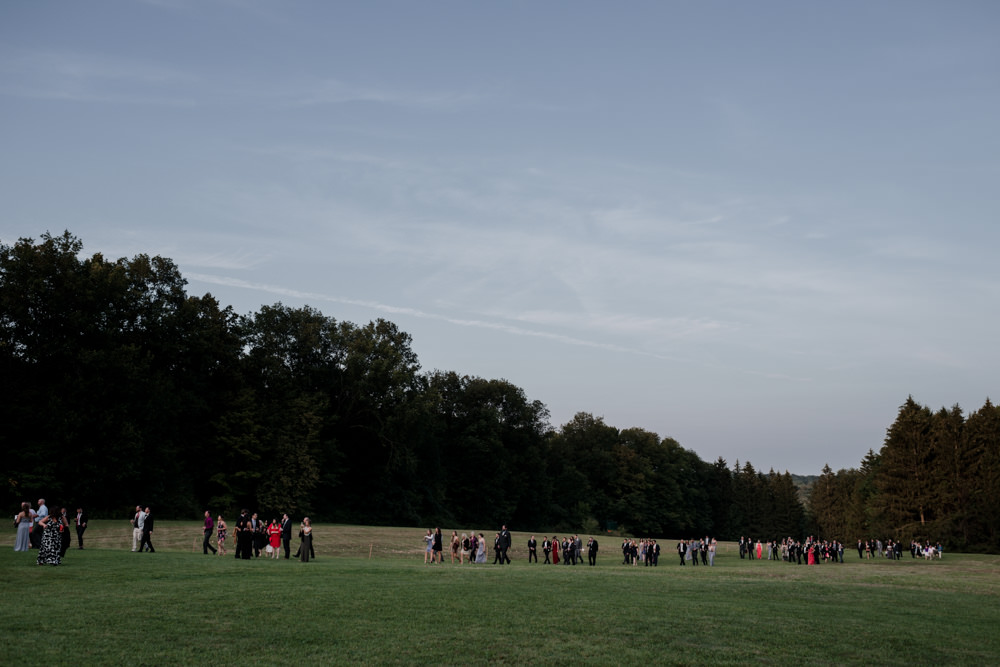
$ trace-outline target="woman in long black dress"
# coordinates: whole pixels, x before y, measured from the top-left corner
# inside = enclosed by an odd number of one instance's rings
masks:
[[[60,530],[61,522],[59,517],[51,515],[47,515],[38,522],[38,526],[43,532],[41,539],[37,560],[37,565],[51,565],[55,566],[61,564],[61,535]]]
[[[300,531],[300,537],[301,541],[300,550],[300,558],[301,562],[309,562],[310,554],[312,543],[312,534],[311,522],[308,517],[304,517]]]

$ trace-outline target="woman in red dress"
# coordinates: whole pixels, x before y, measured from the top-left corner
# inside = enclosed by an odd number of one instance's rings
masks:
[[[281,529],[276,519],[273,519],[267,529],[270,549],[272,558],[277,559],[279,558],[279,549],[281,542]]]
[[[552,564],[559,564],[559,542],[557,537],[553,535],[552,542]]]

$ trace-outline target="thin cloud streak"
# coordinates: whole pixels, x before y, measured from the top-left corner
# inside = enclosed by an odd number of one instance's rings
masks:
[[[466,319],[425,312],[414,308],[395,306],[378,302],[339,297],[313,292],[308,292],[248,281],[236,278],[197,273],[186,274],[190,279],[210,284],[260,291],[301,300],[315,300],[361,307],[389,314],[396,314],[443,322],[459,326],[493,330],[519,336],[526,336],[545,339],[577,346],[581,346],[648,357],[666,361],[689,363],[692,360],[650,352],[614,344],[597,342],[566,335],[536,330],[477,319]]]

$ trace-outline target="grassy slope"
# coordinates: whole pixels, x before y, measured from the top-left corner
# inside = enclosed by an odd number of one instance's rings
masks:
[[[5,638],[0,651],[0,664],[70,660],[82,664],[173,664],[211,661],[283,664],[301,660],[327,662],[471,662],[713,663],[806,661],[825,664],[849,662],[967,664],[999,664],[1000,557],[947,554],[943,561],[862,562],[851,558],[843,565],[799,566],[763,561],[740,561],[729,544],[714,568],[677,567],[668,547],[658,569],[621,566],[614,538],[605,538],[598,568],[529,566],[524,557],[526,534],[515,534],[514,566],[423,566],[420,529],[317,526],[317,560],[308,564],[260,559],[249,562],[201,555],[198,523],[161,522],[154,537],[157,554],[131,554],[129,532],[118,522],[94,522],[84,551],[71,550],[61,568],[36,567],[33,553],[0,552],[0,630]]]

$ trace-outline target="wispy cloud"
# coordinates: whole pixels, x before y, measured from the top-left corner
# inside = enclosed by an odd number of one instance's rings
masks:
[[[401,315],[443,322],[457,326],[494,330],[513,335],[540,338],[571,345],[588,347],[655,358],[664,360],[683,361],[687,360],[615,344],[585,339],[573,336],[499,322],[475,318],[464,318],[431,313],[418,309],[387,304],[375,301],[361,300],[313,292],[303,291],[229,277],[202,273],[187,273],[186,278],[210,284],[247,289],[310,302],[327,302],[361,307],[389,315]]]
[[[384,84],[360,84],[333,78],[302,81],[286,88],[273,90],[267,93],[276,102],[292,107],[336,105],[351,103],[373,103],[428,110],[443,111],[459,109],[484,100],[487,96],[479,92],[463,91],[428,91]]]
[[[197,97],[192,94],[191,86],[199,80],[185,72],[151,63],[79,53],[47,51],[21,51],[7,54],[0,69],[0,94],[13,97],[86,102],[190,107],[197,105]]]
[[[203,73],[199,75],[153,62],[118,58],[83,52],[22,50],[5,53],[0,61],[0,94],[16,97],[73,101],[183,106],[243,103],[251,101],[285,107],[333,106],[354,103],[369,103],[429,111],[445,112],[458,110],[491,98],[481,91],[457,90],[427,90],[385,82],[360,83],[334,78],[302,78],[273,85]]]

